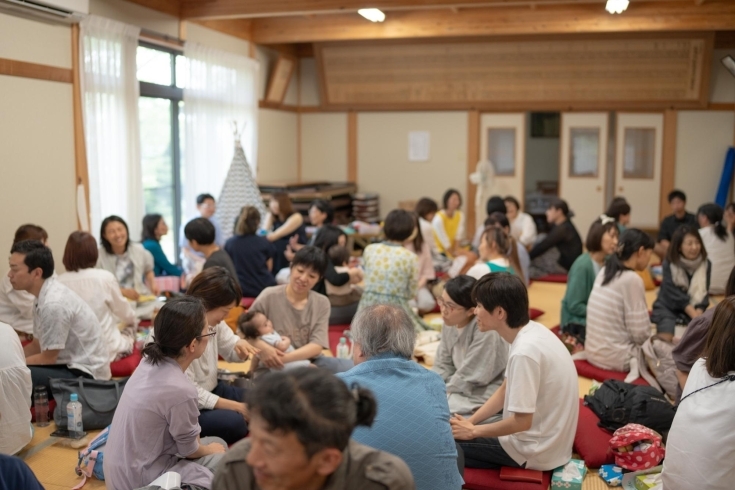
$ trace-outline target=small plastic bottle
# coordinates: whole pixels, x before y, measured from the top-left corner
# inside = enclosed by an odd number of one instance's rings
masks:
[[[37,427],[44,427],[49,425],[49,419],[48,415],[49,407],[47,392],[45,386],[36,386],[34,389],[34,408]]]
[[[82,405],[78,400],[78,396],[75,392],[70,395],[70,401],[67,405],[67,426],[70,437],[77,439],[83,437],[84,433],[83,431],[82,410]]]
[[[344,359],[348,359],[349,357],[349,348],[346,342],[347,342],[345,337],[341,337],[339,343],[337,347],[337,358]]]

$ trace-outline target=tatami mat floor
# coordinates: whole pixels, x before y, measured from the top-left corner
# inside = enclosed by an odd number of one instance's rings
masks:
[[[31,468],[47,490],[69,490],[81,481],[75,474],[74,469],[77,462],[77,450],[66,445],[67,440],[51,438],[50,434],[55,428],[54,423],[44,428],[37,428],[33,439],[20,455]],[[550,328],[559,324],[560,316],[560,303],[566,289],[566,284],[543,283],[535,282],[529,288],[530,305],[546,312],[537,321]],[[600,490],[609,488],[592,470],[584,480],[583,490]],[[105,488],[104,482],[91,478],[85,486],[84,490],[101,490]],[[580,397],[587,393],[591,384],[591,380],[579,377]],[[222,366],[234,371],[248,370],[249,365],[222,363]],[[646,296],[650,308],[655,299],[657,291],[649,291]],[[94,431],[87,437],[93,437],[98,433]]]

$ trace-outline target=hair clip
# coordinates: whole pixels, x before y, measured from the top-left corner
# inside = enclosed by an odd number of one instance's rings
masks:
[[[609,224],[607,223],[611,223],[615,222],[615,219],[606,215],[607,214],[601,214],[599,218],[601,221],[601,223],[603,226]]]

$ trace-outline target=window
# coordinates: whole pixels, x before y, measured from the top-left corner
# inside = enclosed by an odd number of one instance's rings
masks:
[[[177,67],[184,58],[175,51],[140,42],[137,52],[137,74],[140,84],[139,117],[141,137],[141,165],[143,188],[145,199],[145,210],[147,214],[161,214],[169,227],[169,233],[161,238],[161,245],[168,258],[174,262],[178,261],[179,251],[181,215],[181,124],[183,120],[180,116],[183,105],[183,90],[177,83]]]
[[[516,144],[516,132],[514,128],[488,128],[488,159],[494,166],[496,175],[503,176],[513,176],[515,172],[516,158],[515,154]]]
[[[596,128],[570,128],[570,140],[571,144],[570,159],[570,177],[598,177],[599,150],[599,145],[600,131]]]
[[[655,129],[651,128],[625,128],[624,137],[624,157],[623,174],[624,178],[641,179],[652,179],[654,175],[655,140],[656,136]]]

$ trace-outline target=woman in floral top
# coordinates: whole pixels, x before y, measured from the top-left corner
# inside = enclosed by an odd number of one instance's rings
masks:
[[[413,311],[407,302],[417,294],[418,278],[418,256],[401,246],[405,241],[410,240],[417,231],[415,217],[410,213],[403,210],[393,210],[387,216],[384,224],[385,242],[369,245],[365,250],[363,256],[363,263],[365,270],[365,290],[359,304],[358,310],[376,304],[393,304],[402,307],[410,316],[418,333],[429,328]]]

